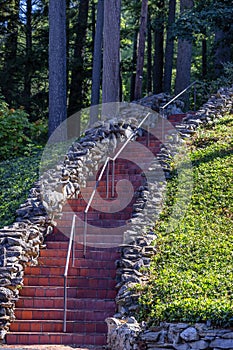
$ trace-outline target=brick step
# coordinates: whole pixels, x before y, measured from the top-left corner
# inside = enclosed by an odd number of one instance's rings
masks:
[[[64,309],[32,309],[28,308],[26,309],[16,308],[15,313],[16,319],[23,320],[48,320],[52,321],[54,320],[58,320],[62,321],[64,316]],[[80,310],[67,310],[67,321],[83,321],[81,322],[90,321],[94,322],[99,321],[103,321],[113,313],[116,310],[112,309],[110,310],[84,310],[86,311]]]
[[[68,298],[67,303],[67,309],[90,310],[100,311],[103,310],[110,310],[115,309],[115,302],[112,300],[106,300],[96,299],[84,298],[80,299],[74,298]],[[55,309],[64,308],[64,300],[63,296],[61,297],[54,297],[50,299],[43,297],[20,297],[16,304],[16,308],[33,308],[38,309],[42,308]]]
[[[63,277],[65,268],[62,264],[60,267],[56,266],[52,267],[38,265],[40,266],[34,267],[27,267],[25,271],[25,274],[30,275],[57,277]],[[82,276],[80,277],[88,276],[88,278],[93,277],[97,277],[100,272],[100,268],[93,264],[93,261],[90,261],[88,265],[89,266],[83,266],[83,268],[78,268],[70,267],[69,270],[69,276],[75,277]],[[107,267],[104,262],[103,267],[101,267],[101,275],[108,277],[114,278],[116,273],[113,263],[111,268]],[[76,263],[80,262],[80,260],[77,260]]]
[[[93,259],[86,259],[76,258],[75,261],[75,268],[84,269],[92,269],[94,265],[96,269],[107,270],[114,270],[115,272],[115,265],[113,261],[107,260],[96,261]],[[58,267],[59,267],[63,268],[63,272],[64,274],[64,269],[66,262],[66,258],[46,257],[44,257],[39,259],[39,266],[45,266],[49,268]],[[120,257],[118,256],[117,255],[115,260]],[[28,266],[27,271],[30,269]],[[72,266],[72,263],[70,263],[70,266]],[[31,272],[26,272],[29,273]]]
[[[129,219],[132,212],[132,209],[118,212],[111,212],[109,211],[114,210],[114,206],[113,208],[110,207],[108,208],[109,212],[104,212],[103,212],[101,207],[100,206],[99,211],[93,211],[88,212],[87,217],[87,222],[91,225],[100,226],[102,220],[106,221],[107,225],[111,220],[117,221],[116,227],[117,226],[119,226],[125,223],[126,222],[124,221]],[[78,218],[76,223],[76,227],[80,227],[79,226],[83,227],[84,216],[84,212],[73,212],[69,210],[69,211],[63,213],[62,217],[59,221],[58,219],[58,224],[62,224],[66,225],[71,226],[73,215],[76,214]]]
[[[10,327],[10,332],[43,332],[41,333],[50,332],[54,333],[57,332],[63,332],[63,320],[53,320],[53,322],[50,320],[21,320],[13,323]],[[107,332],[107,326],[105,322],[101,321],[97,321],[93,323],[92,321],[88,322],[78,321],[67,321],[66,328],[67,333],[101,333],[103,334]]]
[[[31,333],[25,332],[16,332],[12,334],[10,332],[6,338],[7,344],[10,345],[22,344],[25,345],[47,344],[78,345],[86,346],[93,345],[102,345],[106,344],[106,334],[100,334],[92,333],[88,334],[82,333],[78,334],[68,333],[51,333],[29,332]]]
[[[85,260],[111,261],[113,261],[119,257],[119,253],[116,252],[116,248],[113,248],[111,252],[111,250],[104,249],[100,249],[93,247],[87,247],[87,257]],[[55,249],[57,248],[51,249],[52,248],[46,249],[42,249],[40,252],[40,259],[44,257],[47,257],[62,258],[66,259],[67,253],[67,247],[64,249]],[[80,249],[75,249],[75,258],[78,259],[83,258],[83,247],[80,251]],[[48,245],[49,245],[49,241],[44,242]],[[67,245],[67,242],[56,242],[59,243],[66,243]],[[50,248],[53,243],[51,241]]]
[[[108,289],[103,290],[99,289],[91,290],[87,292],[85,289],[81,289],[77,287],[67,287],[67,290],[68,298],[83,298],[92,300],[93,298],[105,300],[114,300],[116,296],[116,292],[115,288],[111,290],[106,290]],[[49,297],[47,298],[56,297],[63,297],[64,295],[64,287],[52,286],[47,287],[39,286],[24,286],[22,290],[20,292],[21,297]]]
[[[80,289],[86,289],[90,288],[103,289],[101,290],[108,289],[112,289],[114,288],[116,283],[115,283],[114,279],[111,279],[107,276],[98,276],[98,275],[90,279],[89,276],[81,277],[80,275],[77,279],[77,277],[68,277],[67,282],[67,286],[70,287],[77,287]],[[25,286],[31,286],[29,285],[38,286],[44,286],[42,287],[51,286],[62,286],[64,285],[64,281],[63,277],[53,276],[45,276],[39,275],[41,276],[25,276],[24,278],[24,282]]]

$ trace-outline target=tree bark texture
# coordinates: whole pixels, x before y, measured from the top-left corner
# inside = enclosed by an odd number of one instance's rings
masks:
[[[137,66],[136,70],[135,87],[135,99],[140,99],[142,94],[143,71],[144,63],[145,42],[146,40],[147,19],[148,15],[148,0],[142,0],[141,13],[140,22],[139,37],[137,55]]]
[[[84,49],[86,38],[87,24],[88,18],[89,0],[80,0],[79,9],[78,19],[75,30],[76,34],[73,62],[71,76],[71,80],[69,98],[68,116],[69,116],[79,111],[83,106],[83,91],[84,71],[84,66],[83,68],[84,61]]]
[[[163,48],[164,42],[164,26],[163,19],[157,19],[157,24],[155,29],[154,38],[155,51],[154,56],[154,61],[153,88],[153,92],[156,94],[162,92],[163,84],[163,76],[164,46]]]
[[[31,88],[32,67],[32,56],[31,58],[32,52],[32,0],[27,0],[26,19],[26,50],[25,65],[24,86],[24,91],[25,107],[28,113],[30,114],[30,108]]]
[[[175,90],[175,94],[179,93],[183,90],[190,84],[191,72],[192,49],[192,42],[181,38],[178,41],[178,52],[177,56],[176,75]],[[190,9],[192,8],[194,4],[193,0],[181,0],[180,3],[180,9],[181,13],[186,9]],[[188,96],[188,94],[186,98],[185,99],[187,103]]]
[[[121,0],[109,0],[104,2],[104,15],[103,56],[103,71],[102,94],[102,103],[119,102],[120,96],[120,22]]]
[[[170,0],[169,3],[168,23],[167,28],[167,35],[166,42],[165,55],[164,72],[164,76],[163,91],[166,92],[171,93],[172,69],[173,67],[174,43],[174,39],[172,37],[172,24],[173,24],[175,20],[176,0]]]
[[[66,118],[66,81],[66,0],[50,0],[49,5],[49,137],[53,132]],[[61,141],[66,137],[61,133]]]
[[[148,14],[147,33],[147,93],[151,93],[152,91],[152,34],[151,17],[149,12]]]

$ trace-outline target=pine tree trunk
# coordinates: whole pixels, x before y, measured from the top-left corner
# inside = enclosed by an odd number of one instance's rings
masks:
[[[163,50],[164,36],[164,32],[163,23],[159,22],[160,23],[155,30],[154,39],[155,46],[154,63],[153,85],[153,92],[156,94],[161,92],[162,91],[163,79],[163,61],[164,55]]]
[[[80,0],[79,9],[78,19],[77,24],[75,29],[76,35],[74,51],[73,64],[71,75],[71,80],[69,98],[68,116],[70,116],[79,111],[80,111],[83,106],[83,92],[84,70],[83,66],[84,60],[84,47],[86,39],[87,24],[88,16],[89,0]]]
[[[54,131],[66,118],[66,0],[50,0],[49,5],[49,136],[51,136]],[[60,141],[64,140],[66,136],[63,129],[60,135]]]
[[[120,94],[120,20],[121,0],[109,0],[104,2],[104,24],[103,47],[103,72],[102,95],[102,103],[115,102],[119,102]]]
[[[178,41],[178,52],[177,56],[176,75],[175,90],[175,94],[177,94],[183,90],[190,84],[191,72],[192,47],[192,42],[185,39],[180,38]],[[190,9],[194,6],[193,0],[181,0],[180,3],[180,9],[181,13],[186,9]],[[188,100],[188,94],[186,94],[185,100],[186,104]]]
[[[150,13],[148,14],[147,33],[147,92],[148,94],[152,92],[152,30]]]
[[[100,96],[101,74],[102,60],[102,54],[103,34],[104,12],[104,0],[99,0],[98,2],[97,13],[97,19],[95,32],[94,49],[93,61],[92,80],[91,106],[94,106],[99,104]],[[98,118],[98,112],[95,108],[91,108],[91,116],[90,123],[93,124]]]
[[[202,79],[205,79],[207,74],[207,41],[208,40],[204,39],[202,41]]]
[[[172,27],[171,27],[175,20],[175,18],[176,0],[170,0],[169,3],[169,12],[168,17],[167,34],[166,43],[165,54],[164,75],[164,82],[163,91],[166,92],[171,93],[171,88],[172,72],[173,64],[174,44],[174,40],[172,37]]]
[[[143,71],[144,65],[144,54],[145,50],[146,32],[147,25],[148,9],[148,0],[142,0],[141,12],[140,23],[139,38],[137,54],[137,65],[135,83],[135,99],[140,99],[142,94]]]
[[[226,31],[224,31],[221,29],[217,29],[215,32],[215,42],[214,40],[215,50],[214,60],[215,66],[214,64],[215,70],[215,76],[218,77],[223,73],[223,63],[225,63],[229,61],[233,61],[231,59],[231,51],[229,47],[229,43],[231,39],[230,32],[230,30]]]
[[[27,0],[26,19],[26,51],[25,64],[25,68],[24,73],[25,71],[24,80],[24,91],[25,107],[28,113],[30,114],[30,108],[31,88],[32,67],[31,54],[32,56],[32,0]]]
[[[135,29],[133,43],[133,53],[132,58],[131,71],[130,88],[130,101],[133,101],[135,98],[134,99],[135,85],[136,72],[137,56],[137,47],[138,31],[139,30]]]
[[[153,75],[153,91],[156,95],[156,93],[160,93],[162,91],[163,83],[163,78],[164,56],[164,19],[163,14],[165,6],[164,0],[160,0],[158,3],[158,6],[160,10],[160,14],[159,15],[155,20],[154,46],[155,46],[154,60]]]

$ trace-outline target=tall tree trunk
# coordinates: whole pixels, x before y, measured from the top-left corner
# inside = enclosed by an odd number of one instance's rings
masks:
[[[66,0],[50,0],[49,3],[49,137],[53,132],[66,118]],[[67,136],[61,131],[60,140],[64,140]]]
[[[230,31],[224,31],[221,29],[217,29],[215,32],[215,43],[214,41],[215,49],[214,61],[215,65],[215,76],[218,77],[223,73],[223,64],[229,61],[233,61],[231,59],[231,51],[229,47],[230,37]],[[228,41],[228,37],[229,35],[229,39]]]
[[[155,94],[161,92],[163,87],[163,77],[164,55],[164,19],[163,14],[165,6],[164,0],[159,0],[158,4],[157,5],[159,9],[159,12],[158,16],[155,20],[154,44],[155,46],[154,58],[153,77],[153,91]]]
[[[147,33],[147,93],[151,93],[152,91],[152,34],[151,17],[149,12],[148,14]]]
[[[87,24],[88,16],[89,0],[80,0],[79,9],[78,19],[77,24],[75,30],[76,34],[74,51],[73,64],[71,75],[71,79],[69,99],[68,116],[73,114],[80,110],[83,106],[83,92],[84,70],[83,66],[84,60],[84,49],[86,38]]]
[[[133,44],[133,53],[132,58],[131,71],[130,88],[130,101],[133,101],[135,98],[134,99],[135,85],[136,72],[137,56],[137,45],[138,33],[138,29],[135,29],[134,33]]]
[[[24,77],[24,91],[25,107],[29,114],[30,112],[30,108],[31,88],[32,68],[32,56],[31,58],[32,52],[32,0],[27,0],[26,19],[26,51]]]
[[[142,0],[141,13],[140,22],[139,37],[137,55],[137,65],[135,83],[135,99],[140,99],[142,94],[143,71],[144,63],[144,54],[145,50],[146,32],[147,25],[148,9],[148,0]]]
[[[192,47],[192,42],[185,39],[180,38],[178,41],[178,52],[177,56],[176,75],[175,90],[175,94],[177,94],[183,90],[190,84],[191,72]],[[190,9],[192,8],[194,4],[193,0],[181,0],[180,3],[180,10],[181,14],[185,9]],[[186,104],[188,100],[188,94],[186,94],[185,100]]]
[[[67,67],[66,65],[67,71],[67,93],[69,89],[69,80],[70,62],[70,4],[71,6],[70,0],[66,0],[66,51]]]
[[[202,41],[202,79],[205,79],[207,74],[207,41],[205,37]]]
[[[119,102],[120,94],[120,20],[121,0],[109,0],[104,2],[104,19],[103,54],[103,72],[102,95],[102,103],[115,102]]]
[[[3,70],[1,74],[1,79],[0,85],[1,83],[2,92],[5,98],[7,103],[11,106],[16,99],[16,95],[18,94],[16,74],[18,70],[17,63],[17,58],[18,36],[18,29],[19,7],[19,0],[10,0],[8,6],[13,10],[7,21],[7,34],[5,43],[4,62]]]
[[[173,65],[174,45],[174,40],[172,37],[172,24],[174,23],[175,19],[176,0],[169,0],[169,12],[168,16],[167,35],[166,42],[165,55],[164,74],[164,78],[163,91],[166,92],[171,93],[171,89],[172,71]]]
[[[100,95],[101,76],[102,58],[103,33],[104,13],[104,0],[99,0],[98,2],[97,13],[97,19],[95,31],[94,50],[93,59],[92,82],[91,102],[91,106],[99,105]],[[95,108],[91,108],[90,124],[93,124],[98,118],[98,112]]]
[[[96,25],[96,7],[95,0],[92,0],[91,9],[91,25],[92,41],[92,53],[94,54],[95,37]]]

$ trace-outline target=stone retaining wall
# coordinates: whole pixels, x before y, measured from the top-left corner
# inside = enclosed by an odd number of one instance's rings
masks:
[[[174,339],[167,338],[167,334],[172,333],[168,330],[177,329],[183,325],[169,324],[154,333],[149,330],[144,330],[144,325],[139,325],[135,318],[137,314],[139,296],[135,291],[135,286],[139,283],[146,283],[147,277],[146,271],[140,272],[141,267],[150,267],[150,257],[156,253],[155,248],[149,248],[149,253],[143,261],[144,263],[140,265],[144,242],[151,244],[154,237],[150,229],[146,235],[144,230],[143,240],[140,243],[136,240],[132,240],[131,245],[121,247],[121,260],[117,262],[119,285],[120,286],[116,300],[119,312],[113,317],[106,320],[108,327],[108,348],[112,350],[125,350],[148,349],[154,350],[163,349],[177,349],[181,350],[198,349],[233,349],[232,339],[230,338],[233,333],[226,330],[216,330],[208,328],[204,324],[196,326],[202,332],[197,336],[196,343],[191,344],[191,340],[187,340],[181,334],[177,336],[177,344],[173,345]],[[229,112],[233,112],[232,106],[233,100],[233,87],[231,88],[222,88],[205,103],[201,109],[199,109],[195,115],[191,114],[186,116],[181,123],[175,126],[182,138],[186,139],[192,136],[200,125],[212,125],[225,114]],[[164,160],[170,153],[170,142],[164,144]],[[182,330],[187,329],[186,333],[190,331],[189,325],[185,325]],[[207,343],[208,333],[214,335]],[[150,96],[149,102],[153,107],[153,101]],[[220,342],[220,333],[225,341]],[[206,334],[202,335],[204,329],[206,329]],[[165,170],[169,172],[169,166]],[[225,339],[224,334],[228,334]],[[146,104],[145,98],[143,103]],[[145,227],[147,223],[144,221]]]

